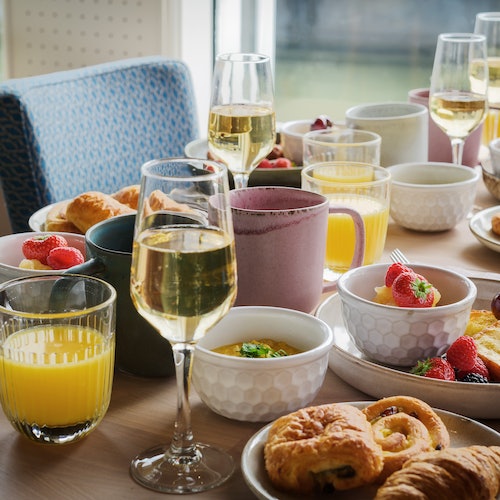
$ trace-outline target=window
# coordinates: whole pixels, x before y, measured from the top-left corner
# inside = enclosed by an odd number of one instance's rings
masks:
[[[215,52],[238,50],[265,52],[275,59],[275,87],[277,119],[281,121],[312,117],[321,114],[328,114],[335,120],[342,122],[346,108],[364,102],[406,100],[408,89],[428,86],[438,34],[442,32],[473,32],[476,12],[498,10],[498,0],[348,0],[215,0]],[[240,11],[238,16],[227,17],[231,8]]]

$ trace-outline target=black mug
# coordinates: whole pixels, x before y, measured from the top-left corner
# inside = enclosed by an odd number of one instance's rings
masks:
[[[130,214],[110,218],[93,226],[85,233],[87,261],[81,265],[71,268],[70,272],[100,277],[115,287],[117,292],[116,317],[116,358],[115,365],[118,370],[139,376],[154,377],[174,375],[175,371],[171,346],[169,342],[163,337],[137,312],[130,295],[130,279],[131,259],[135,220],[135,214]]]

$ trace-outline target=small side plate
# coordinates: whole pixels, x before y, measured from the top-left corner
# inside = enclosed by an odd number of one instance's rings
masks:
[[[494,214],[499,213],[500,215],[500,206],[494,206],[476,213],[469,221],[469,227],[474,236],[484,245],[494,251],[500,252],[500,236],[492,232],[491,219]]]

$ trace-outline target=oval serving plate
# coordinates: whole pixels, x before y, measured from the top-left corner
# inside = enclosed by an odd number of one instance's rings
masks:
[[[492,232],[491,219],[494,214],[499,213],[500,215],[500,206],[495,206],[477,212],[469,221],[469,227],[474,236],[484,245],[494,251],[500,252],[500,236]]]
[[[263,450],[272,422],[252,436],[245,446],[242,454],[241,463],[242,472],[247,485],[258,498],[268,500],[296,500],[297,496],[288,495],[275,489],[268,478],[265,468]],[[444,410],[436,410],[449,431],[452,447],[470,446],[474,444],[491,445],[500,445],[500,434],[488,427],[471,419]],[[369,500],[374,498],[376,491],[376,487],[364,487],[345,491],[335,491],[334,500]],[[352,402],[346,403],[363,409],[369,402]]]
[[[334,293],[317,308],[316,315],[330,326],[334,333],[334,344],[329,356],[329,368],[345,381],[357,389],[373,397],[378,398],[402,394],[422,399],[432,406],[470,417],[487,419],[500,418],[500,383],[485,384],[438,380],[414,375],[403,369],[382,365],[365,357],[355,346],[351,340],[342,320],[340,297]],[[500,290],[500,281],[496,280],[471,277],[478,289],[478,295],[473,307],[477,309],[489,309],[491,300]]]
[[[291,168],[257,168],[250,174],[249,181],[249,187],[256,186],[280,186],[301,188],[301,175],[302,167],[293,167]],[[197,158],[207,158],[208,146],[207,139],[199,139],[188,143],[185,147],[185,153],[186,157]]]

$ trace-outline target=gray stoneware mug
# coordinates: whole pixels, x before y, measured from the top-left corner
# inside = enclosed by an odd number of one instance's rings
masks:
[[[101,222],[91,227],[85,235],[87,260],[84,264],[71,268],[70,272],[98,276],[114,286],[117,292],[116,335],[116,368],[121,371],[140,376],[154,377],[163,376],[169,376],[175,373],[172,350],[169,342],[158,333],[137,311],[130,297],[130,274],[132,249],[135,219],[135,214],[114,217]]]

